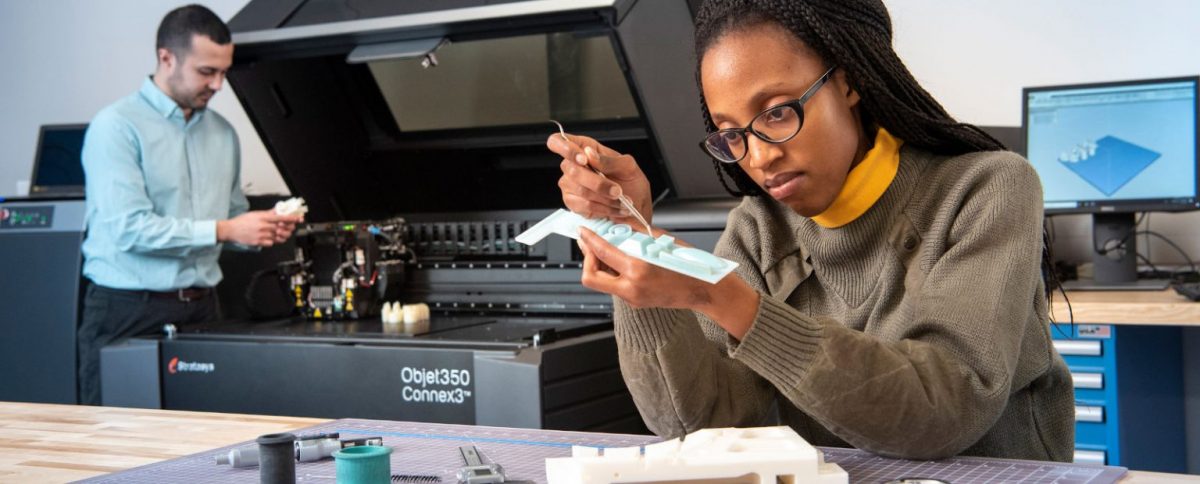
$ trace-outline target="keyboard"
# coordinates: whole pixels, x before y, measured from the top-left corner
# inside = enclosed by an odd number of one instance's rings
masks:
[[[1172,286],[1176,292],[1192,301],[1200,301],[1200,282],[1187,282],[1185,283],[1174,283]]]

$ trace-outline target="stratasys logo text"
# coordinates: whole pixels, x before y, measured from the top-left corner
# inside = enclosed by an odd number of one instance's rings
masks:
[[[168,364],[168,372],[171,374],[175,374],[179,372],[186,372],[209,373],[215,371],[215,363],[209,363],[181,361],[178,357],[173,357]]]

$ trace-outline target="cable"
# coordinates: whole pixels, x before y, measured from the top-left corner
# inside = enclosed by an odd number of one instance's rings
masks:
[[[1051,309],[1051,326],[1054,327],[1057,332],[1065,338],[1071,338],[1073,337],[1075,322],[1074,323],[1073,309],[1066,291],[1064,287],[1060,284],[1058,288],[1067,306],[1068,310],[1070,332],[1064,332],[1060,326],[1063,323],[1058,323],[1053,320],[1053,312]]]
[[[252,274],[247,284],[247,287],[243,295],[243,300],[248,311],[252,319],[258,320],[269,319],[276,319],[289,316],[293,309],[289,306],[286,312],[274,313],[267,313],[258,309],[259,305],[254,300],[255,290],[263,276],[274,273],[277,277],[280,273],[279,268],[271,268],[258,271]],[[292,296],[281,284],[277,285],[283,295],[285,302]]]
[[[344,277],[343,272],[348,268],[352,270],[355,275],[359,274],[360,272],[353,260],[349,260],[338,266],[334,271],[331,278],[334,286],[339,292],[341,289],[341,282]]]
[[[1059,323],[1054,320],[1054,303],[1052,295],[1056,287],[1062,295],[1068,310],[1069,320],[1069,325],[1073,334],[1074,326],[1073,309],[1062,283],[1058,277],[1057,271],[1053,263],[1053,253],[1052,249],[1055,236],[1055,229],[1052,217],[1046,216],[1043,223],[1049,228],[1043,232],[1043,240],[1045,255],[1045,259],[1051,261],[1051,265],[1046,269],[1048,272],[1048,281],[1051,285],[1048,291],[1047,297],[1048,315],[1051,326],[1061,335],[1066,338],[1071,338],[1072,335],[1063,331]]]
[[[1138,232],[1147,236],[1147,250],[1149,247],[1149,236],[1154,236],[1159,238],[1181,255],[1188,264],[1193,273],[1197,273],[1197,267],[1194,262],[1187,253],[1183,250],[1175,243],[1168,238],[1154,231],[1146,230],[1146,231]],[[1148,250],[1147,252],[1147,260],[1149,257]]]
[[[1139,253],[1137,253],[1136,256],[1138,259],[1142,261],[1149,267],[1152,274],[1157,274],[1160,272],[1154,264],[1146,257]]]
[[[1141,224],[1142,220],[1146,217],[1146,212],[1142,212],[1135,221],[1134,227],[1127,232],[1118,242],[1113,248],[1103,248],[1095,245],[1097,241],[1093,240],[1093,247],[1095,252],[1104,257],[1109,251],[1125,250],[1130,237],[1135,237],[1137,232],[1137,226]],[[1095,231],[1094,226],[1092,231]]]
[[[1151,246],[1150,241],[1148,233],[1144,244],[1147,259],[1152,259],[1151,252]],[[1150,232],[1150,212],[1145,212],[1145,224],[1146,228],[1145,232]],[[1184,260],[1187,260],[1186,256]]]

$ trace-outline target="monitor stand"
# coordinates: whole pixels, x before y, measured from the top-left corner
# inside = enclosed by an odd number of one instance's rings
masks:
[[[1134,213],[1094,213],[1093,218],[1093,250],[1094,280],[1065,281],[1062,288],[1069,290],[1145,291],[1155,291],[1164,290],[1169,287],[1170,280],[1137,280],[1136,219]]]

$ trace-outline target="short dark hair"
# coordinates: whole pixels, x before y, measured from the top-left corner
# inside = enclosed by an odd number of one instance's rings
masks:
[[[177,8],[166,14],[161,22],[157,31],[156,50],[166,48],[178,57],[182,57],[189,53],[192,46],[191,42],[193,35],[203,35],[219,45],[225,45],[231,43],[231,37],[228,27],[217,15],[204,6],[193,4]]]

